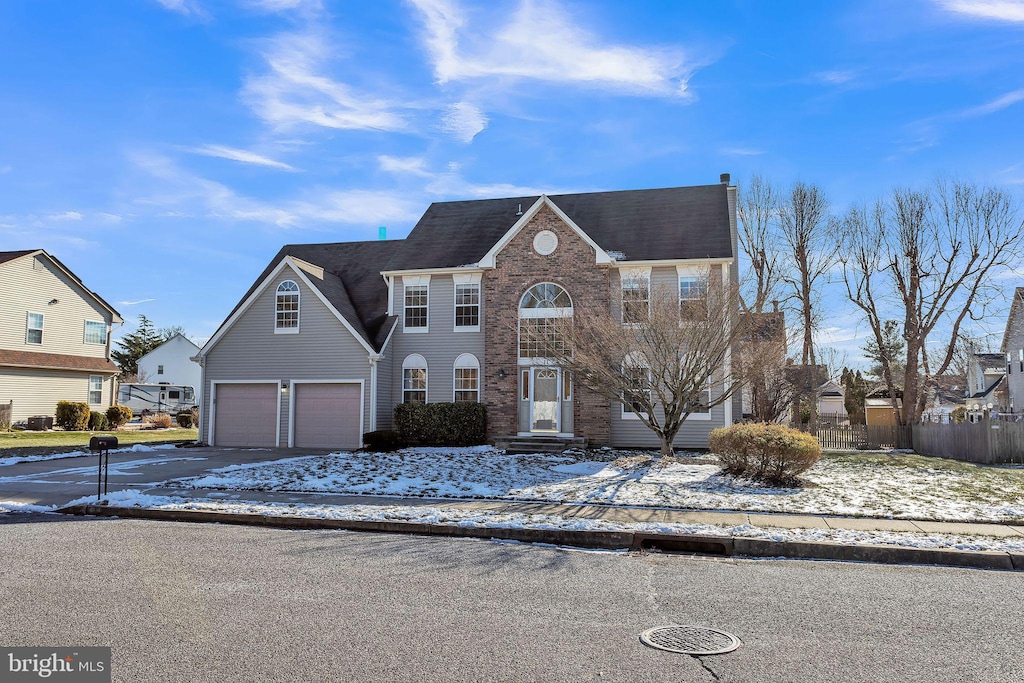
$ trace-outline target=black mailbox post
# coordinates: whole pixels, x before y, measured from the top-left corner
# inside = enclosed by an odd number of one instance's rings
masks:
[[[117,437],[111,436],[95,436],[90,439],[89,446],[90,450],[99,454],[98,471],[98,483],[97,502],[100,501],[101,495],[105,495],[107,491],[109,464],[109,449],[118,447],[118,441]]]

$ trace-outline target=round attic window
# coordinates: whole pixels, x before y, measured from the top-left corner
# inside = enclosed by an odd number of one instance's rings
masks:
[[[533,241],[533,247],[538,254],[544,255],[548,255],[554,252],[558,245],[558,239],[556,234],[549,230],[544,230],[537,233]]]

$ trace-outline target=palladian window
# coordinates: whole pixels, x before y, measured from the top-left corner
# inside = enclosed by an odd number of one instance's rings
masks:
[[[520,337],[519,346],[519,358],[545,358],[559,355],[567,349],[567,341],[562,338],[559,329],[563,318],[571,318],[573,314],[573,304],[567,292],[556,283],[541,283],[528,290],[521,299],[519,310]]]

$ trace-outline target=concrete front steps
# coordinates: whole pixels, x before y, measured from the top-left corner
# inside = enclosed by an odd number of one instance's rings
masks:
[[[494,444],[496,448],[502,449],[511,454],[542,453],[558,453],[571,448],[586,448],[588,440],[584,437],[565,437],[541,435],[534,436],[510,436],[496,437]]]

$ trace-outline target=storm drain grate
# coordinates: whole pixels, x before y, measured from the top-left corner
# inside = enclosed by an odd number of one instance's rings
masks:
[[[685,625],[674,625],[651,628],[640,634],[640,641],[653,648],[678,653],[696,656],[724,654],[736,650],[742,643],[736,636],[720,630],[704,627]]]

